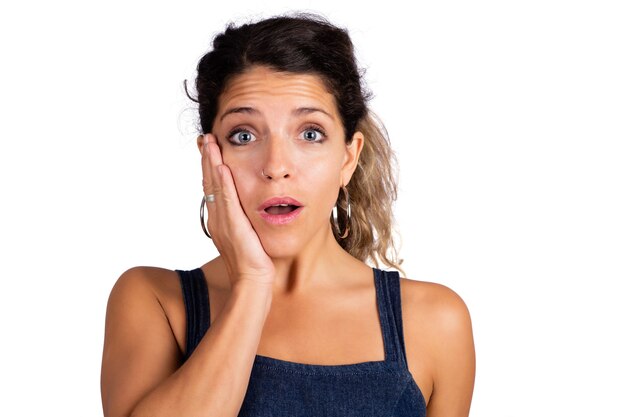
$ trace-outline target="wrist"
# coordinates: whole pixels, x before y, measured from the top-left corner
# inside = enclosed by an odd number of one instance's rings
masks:
[[[266,301],[266,314],[270,309],[273,293],[273,284],[268,282],[268,283],[247,279],[242,279],[235,282],[232,288],[232,292],[235,297],[245,299],[247,303],[252,303],[259,298]]]

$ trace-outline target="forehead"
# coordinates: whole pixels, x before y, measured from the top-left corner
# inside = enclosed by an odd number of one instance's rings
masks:
[[[260,108],[266,105],[276,106],[278,104],[290,106],[320,106],[330,113],[336,113],[336,109],[334,96],[328,90],[321,77],[313,74],[305,74],[281,72],[265,67],[256,66],[230,80],[220,97],[218,114],[222,112],[229,107],[237,105],[249,105]]]

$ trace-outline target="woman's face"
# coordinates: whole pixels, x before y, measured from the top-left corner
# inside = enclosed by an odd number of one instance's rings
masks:
[[[317,237],[324,239],[330,231],[329,218],[341,185],[347,185],[355,169],[363,143],[363,135],[357,131],[350,146],[345,144],[343,128],[334,98],[317,75],[282,73],[258,65],[231,80],[220,97],[213,130],[221,150],[223,161],[231,170],[242,207],[258,235],[268,255],[272,257],[288,257],[299,253],[306,244]],[[276,224],[265,219],[266,213],[258,207],[271,197],[286,197],[295,198],[303,206],[296,218],[286,224]]]

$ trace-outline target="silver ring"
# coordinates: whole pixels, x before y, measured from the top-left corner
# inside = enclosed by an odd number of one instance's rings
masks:
[[[205,195],[204,200],[205,201],[209,203],[211,203],[215,202],[215,195],[213,194],[208,194],[210,195]]]

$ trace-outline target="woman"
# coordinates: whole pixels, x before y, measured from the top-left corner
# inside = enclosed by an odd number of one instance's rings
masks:
[[[121,276],[112,291],[108,306],[102,370],[102,397],[105,416],[378,416],[452,416],[468,416],[474,381],[474,349],[469,314],[461,298],[444,286],[401,278],[398,273],[371,267],[364,262],[378,258],[389,266],[402,270],[386,253],[393,248],[391,204],[395,198],[396,186],[391,167],[393,156],[383,131],[369,114],[349,35],[315,15],[273,18],[228,29],[214,39],[213,49],[199,61],[196,85],[202,134],[198,138],[203,173],[202,226],[221,254],[193,272],[143,267],[130,269]]]

